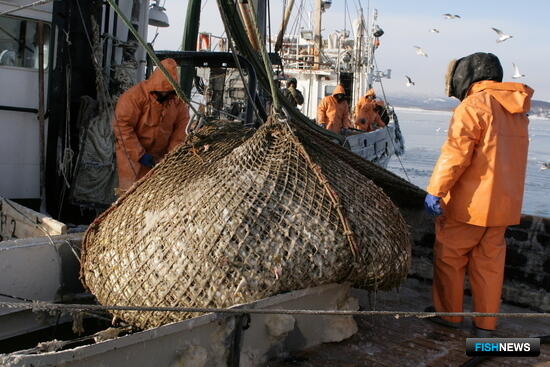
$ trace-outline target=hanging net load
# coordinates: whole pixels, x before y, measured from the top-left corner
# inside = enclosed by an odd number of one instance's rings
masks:
[[[200,130],[184,144],[170,154],[90,226],[84,238],[81,275],[84,283],[102,304],[115,305],[191,307],[226,307],[249,302],[283,292],[335,282],[350,281],[354,286],[366,289],[387,289],[397,286],[408,272],[410,253],[410,236],[407,226],[398,209],[380,188],[365,176],[365,172],[338,155],[345,149],[305,129],[289,125],[286,121],[272,119],[257,130],[247,129],[238,124],[229,122],[210,125]],[[192,317],[193,314],[158,312],[134,312],[114,311],[114,315],[139,328],[149,328]]]

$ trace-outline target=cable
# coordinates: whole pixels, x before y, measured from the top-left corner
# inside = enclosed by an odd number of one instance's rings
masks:
[[[414,311],[376,310],[359,311],[347,310],[322,310],[300,309],[267,309],[245,308],[219,308],[197,307],[169,307],[139,306],[100,305],[84,304],[62,304],[38,301],[28,302],[8,302],[0,301],[0,307],[12,309],[26,309],[34,312],[45,311],[123,311],[148,312],[204,313],[250,314],[276,314],[299,315],[336,316],[391,316],[397,319],[411,317],[421,318],[420,319],[445,316],[450,317],[488,317],[511,318],[528,318],[532,319],[541,318],[550,318],[550,313],[523,312],[503,313],[465,312],[436,312]]]
[[[39,0],[41,1],[36,1],[36,2],[21,6],[15,8],[4,12],[0,13],[0,16],[2,16],[21,10],[28,8],[34,7],[46,4],[51,2],[55,0]]]
[[[237,53],[234,46],[232,38],[228,29],[225,30],[228,36],[227,41],[228,39],[228,45],[231,50],[232,55],[240,76],[249,101],[249,105],[253,108],[257,118],[260,120],[262,120],[261,116],[255,104],[255,102],[251,95],[249,90],[248,90],[246,81],[241,64],[237,56]]]
[[[399,155],[395,154],[398,160],[407,180],[410,183],[412,183],[410,179],[402,161]],[[379,81],[382,92],[383,98],[386,105],[388,105],[387,97],[386,96],[384,87],[382,82],[381,80]],[[395,144],[395,143],[388,130],[386,128],[386,131],[392,143],[395,152],[397,150]],[[377,71],[378,69],[376,59],[373,52],[373,56],[374,64]],[[395,111],[394,114],[395,116]]]

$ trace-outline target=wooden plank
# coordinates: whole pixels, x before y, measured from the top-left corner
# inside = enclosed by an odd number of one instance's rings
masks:
[[[10,200],[0,197],[0,240],[35,237],[40,237],[48,235],[61,235],[67,233],[67,227],[65,224],[45,215],[25,207]]]

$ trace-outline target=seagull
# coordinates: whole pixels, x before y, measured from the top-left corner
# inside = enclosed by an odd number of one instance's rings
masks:
[[[433,33],[440,33],[440,31],[438,29],[434,28],[430,29],[430,32]]]
[[[409,87],[415,85],[415,81],[414,83],[411,78],[409,76],[405,75],[406,81],[407,79],[406,86]]]
[[[500,30],[496,28],[492,27],[492,29],[496,32],[499,37],[496,41],[498,43],[506,41],[508,39],[513,37],[512,35],[506,34],[504,33]]]
[[[441,127],[439,127],[436,129],[437,130],[435,131],[439,133],[441,129]]]
[[[420,47],[418,46],[414,46],[414,47],[416,50],[417,55],[428,57],[427,53]]]
[[[512,62],[514,70],[514,76],[513,74],[512,78],[520,78],[525,76],[525,75],[520,73],[518,66],[513,63]]]
[[[446,13],[442,15],[447,19],[455,19],[460,18],[458,19],[462,18],[460,16],[455,14],[456,15],[453,15],[449,13]]]

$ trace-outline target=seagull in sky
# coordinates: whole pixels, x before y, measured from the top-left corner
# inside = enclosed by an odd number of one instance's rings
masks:
[[[437,28],[433,28],[429,30],[431,31],[429,32],[434,33],[440,33],[440,32]]]
[[[428,57],[428,55],[422,48],[418,46],[414,46],[414,47],[416,50],[417,55]]]
[[[446,18],[444,19],[458,19],[456,18],[460,19],[461,18],[460,16],[455,14],[456,15],[453,15],[449,13],[446,13],[442,15]]]
[[[496,28],[492,27],[492,29],[496,32],[499,37],[496,41],[498,43],[506,41],[508,39],[513,37],[512,35],[506,34],[500,30]]]
[[[409,76],[405,75],[406,81],[407,79],[406,85],[407,87],[414,86],[415,84],[414,80],[413,82],[412,80]]]
[[[514,73],[512,77],[513,78],[518,78],[525,77],[525,75],[521,73],[517,65],[513,63],[512,64],[514,69]]]

